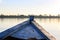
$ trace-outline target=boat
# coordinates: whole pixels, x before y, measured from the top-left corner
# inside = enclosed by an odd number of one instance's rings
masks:
[[[55,37],[54,37],[49,33],[41,26],[34,20],[34,16],[30,16],[29,20],[25,21],[22,23],[20,23],[11,28],[8,29],[0,33],[0,40],[56,40]]]

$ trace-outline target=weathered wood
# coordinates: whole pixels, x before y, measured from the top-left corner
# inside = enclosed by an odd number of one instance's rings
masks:
[[[56,38],[54,37],[48,32],[41,26],[35,21],[32,21],[36,26],[39,30],[40,28],[40,31],[46,35],[50,40],[56,40]]]

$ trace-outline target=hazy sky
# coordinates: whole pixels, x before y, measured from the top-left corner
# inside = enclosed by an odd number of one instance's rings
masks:
[[[28,14],[32,15],[32,14],[36,15],[43,14],[54,14],[55,15],[60,14],[60,0],[0,0],[0,15],[2,13],[3,14],[10,15],[14,14],[12,15],[17,14],[19,13],[20,14],[28,15]]]

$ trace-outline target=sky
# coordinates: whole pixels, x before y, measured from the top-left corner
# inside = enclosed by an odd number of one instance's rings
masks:
[[[50,15],[48,14],[55,15],[60,14],[60,0],[0,0],[0,14],[9,15],[40,15],[40,14],[44,15],[45,14]]]

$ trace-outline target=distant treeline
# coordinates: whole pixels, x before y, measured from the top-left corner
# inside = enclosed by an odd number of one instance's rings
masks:
[[[29,18],[29,16],[35,16],[33,17],[38,18],[60,18],[60,16],[46,16],[38,15],[40,16],[32,15],[28,15],[28,16],[22,15],[17,15],[19,16],[13,15],[8,15],[10,16],[6,15],[0,15],[0,18]]]

